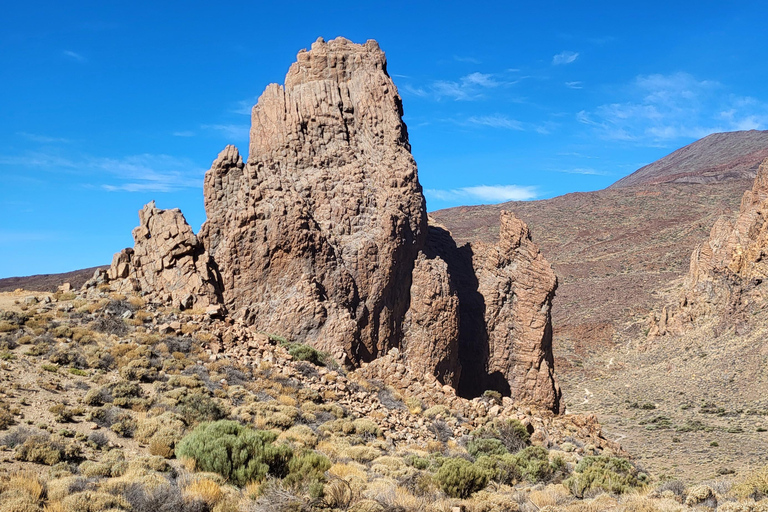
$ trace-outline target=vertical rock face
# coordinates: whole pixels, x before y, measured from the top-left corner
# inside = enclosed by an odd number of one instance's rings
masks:
[[[527,225],[509,212],[503,211],[500,216],[500,238],[497,246],[479,246],[474,262],[475,272],[478,277],[478,290],[485,300],[485,320],[488,337],[488,353],[487,373],[495,380],[508,382],[513,396],[523,396],[535,402],[545,404],[556,412],[561,406],[562,394],[554,378],[554,365],[552,351],[551,305],[557,285],[557,279],[549,263],[544,259],[536,245],[532,242]]]
[[[302,51],[286,76],[285,86],[269,85],[253,109],[248,162],[244,166],[234,147],[224,150],[206,176],[204,193],[208,219],[200,235],[224,276],[224,298],[230,309],[265,331],[300,338],[336,354],[343,352],[354,361],[367,361],[399,344],[402,337],[402,320],[408,307],[413,265],[426,233],[425,204],[407,137],[400,97],[386,70],[386,57],[373,40],[361,46],[340,38],[326,43],[319,39],[308,52]]]
[[[713,314],[730,323],[742,320],[747,307],[757,302],[764,303],[767,293],[761,284],[768,279],[768,262],[765,258],[768,253],[768,158],[760,166],[752,189],[744,191],[738,216],[734,219],[728,216],[721,216],[712,227],[709,240],[695,248],[692,254],[689,273],[685,280],[678,309],[670,320],[665,307],[662,312],[661,319],[652,323],[649,335],[664,335],[668,330],[678,331],[697,318]]]
[[[167,302],[183,309],[195,306],[203,307],[219,301],[220,291],[219,277],[213,262],[178,209],[163,210],[156,208],[154,200],[139,211],[140,225],[133,230],[134,249],[125,249],[115,255],[107,275],[114,288],[125,291],[141,291],[161,302]]]
[[[188,287],[197,290],[196,302],[221,300],[233,315],[262,332],[277,334],[331,352],[338,360],[355,366],[399,348],[413,375],[429,374],[468,397],[491,389],[562,412],[562,398],[552,370],[550,307],[556,285],[554,273],[532,242],[526,225],[510,214],[503,213],[499,244],[457,247],[449,232],[439,226],[428,226],[425,203],[410,148],[399,95],[386,70],[386,57],[373,40],[359,46],[341,38],[328,42],[319,40],[291,66],[283,86],[269,85],[253,109],[249,156],[245,163],[235,146],[226,146],[205,176],[204,196],[207,219],[197,239],[178,211],[160,211],[150,205],[141,213],[142,224],[134,233],[137,248],[117,254],[110,275],[115,284],[154,291],[173,301],[188,301]]]

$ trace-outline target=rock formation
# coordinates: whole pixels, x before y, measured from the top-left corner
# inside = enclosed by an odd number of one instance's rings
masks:
[[[345,364],[357,366],[398,350],[412,375],[428,375],[470,397],[494,388],[520,401],[535,402],[557,412],[562,410],[562,397],[553,375],[550,310],[556,284],[554,273],[531,240],[525,224],[504,211],[498,245],[457,246],[447,229],[427,224],[426,206],[402,117],[402,102],[386,69],[386,57],[373,40],[359,46],[341,38],[326,43],[321,38],[290,67],[284,85],[269,85],[253,109],[249,155],[246,163],[235,146],[226,146],[205,176],[204,194],[207,219],[196,239],[179,213],[165,213],[148,206],[134,235],[137,247],[117,255],[109,278],[145,290],[152,288],[174,300],[184,300],[189,289],[175,295],[182,274],[202,296],[197,300],[214,302],[219,296],[232,318],[262,333],[276,334],[329,352]]]
[[[208,218],[200,235],[224,275],[224,299],[233,311],[243,315],[262,330],[304,340],[336,354],[342,352],[354,361],[370,360],[398,344],[402,336],[402,320],[407,310],[413,263],[426,235],[425,204],[407,138],[400,97],[386,70],[386,57],[373,40],[359,46],[341,38],[329,42],[317,41],[309,52],[302,51],[288,72],[284,86],[269,85],[253,110],[248,164],[242,165],[234,147],[225,148],[206,176],[204,193]]]
[[[727,316],[731,323],[742,319],[750,304],[763,303],[767,292],[761,284],[768,278],[768,262],[764,259],[768,252],[768,158],[760,166],[752,188],[743,194],[738,217],[721,216],[712,227],[709,240],[697,246],[692,253],[689,273],[684,282],[679,308],[670,319],[666,306],[662,311],[661,318],[651,326],[650,335],[662,335],[669,331],[678,331],[697,318],[714,315],[724,320]]]
[[[178,209],[163,210],[156,208],[153,200],[139,211],[140,225],[133,230],[134,248],[128,248],[116,254],[107,273],[108,279],[117,291],[139,291],[159,302],[172,304],[183,309],[194,307],[205,307],[219,302],[220,292],[220,278],[211,259]]]

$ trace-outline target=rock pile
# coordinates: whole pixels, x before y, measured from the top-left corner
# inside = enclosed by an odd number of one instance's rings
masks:
[[[207,306],[220,302],[220,278],[213,262],[178,209],[165,210],[157,209],[153,200],[139,212],[140,225],[133,230],[134,248],[127,248],[116,254],[107,273],[108,280],[117,291],[144,291],[150,297],[162,303],[170,303],[182,309]]]
[[[136,247],[116,255],[108,280],[187,307],[221,302],[232,318],[256,330],[312,345],[351,367],[372,362],[396,349],[414,376],[430,375],[438,385],[458,389],[463,396],[476,396],[491,388],[522,402],[532,402],[561,413],[562,397],[553,373],[550,310],[557,282],[553,271],[531,239],[526,225],[509,213],[502,213],[499,244],[457,247],[447,229],[428,225],[425,201],[408,140],[400,96],[386,69],[386,59],[375,40],[359,45],[342,38],[327,42],[319,39],[309,51],[301,51],[282,85],[269,85],[253,109],[249,156],[246,163],[235,146],[226,146],[205,176],[204,192],[207,220],[196,238],[178,210],[162,211],[149,204],[141,214],[141,225],[134,233]]]

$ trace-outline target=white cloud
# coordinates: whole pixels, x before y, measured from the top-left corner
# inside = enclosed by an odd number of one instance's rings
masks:
[[[590,168],[575,168],[571,169],[559,169],[555,171],[557,172],[569,174],[589,175],[602,176],[608,176],[611,174],[604,171],[600,171]]]
[[[487,126],[495,128],[501,128],[522,131],[525,129],[521,122],[500,114],[494,114],[496,115],[482,116],[473,116],[467,119],[467,123],[477,125]]]
[[[188,159],[159,154],[144,154],[128,156],[120,158],[106,158],[88,155],[71,158],[36,151],[25,155],[0,156],[0,165],[33,170],[40,172],[64,172],[79,177],[90,185],[110,190],[168,192],[186,188],[200,188],[205,169],[201,168]]]
[[[64,50],[62,53],[64,56],[70,59],[78,62],[83,63],[87,62],[87,58],[80,54],[70,50]]]
[[[403,87],[404,91],[418,97],[430,97],[435,100],[450,99],[456,101],[463,101],[476,100],[482,98],[484,90],[512,84],[517,82],[501,81],[493,74],[474,72],[463,76],[457,80],[437,80],[424,87],[417,87],[407,84]]]
[[[482,62],[481,61],[473,57],[461,56],[454,55],[453,57],[455,61],[475,64],[479,64]]]
[[[194,132],[190,130],[186,130],[182,131],[177,131],[172,133],[173,136],[178,137],[191,137],[195,136],[195,132]]]
[[[555,65],[561,65],[573,63],[579,56],[579,52],[568,51],[564,51],[558,54],[553,57],[552,64]]]
[[[584,84],[580,81],[568,81],[570,82],[565,82],[566,87],[574,89],[582,89]]]
[[[258,97],[255,97],[247,99],[238,101],[235,106],[231,111],[232,112],[237,114],[250,116],[253,106],[258,102]]]
[[[659,145],[677,139],[697,139],[716,132],[751,129],[765,129],[768,124],[768,104],[749,97],[740,97],[729,93],[724,85],[715,81],[700,80],[687,73],[680,72],[668,75],[657,74],[637,77],[626,89],[627,101],[600,105],[590,112],[581,111],[575,116],[578,122],[593,127],[598,136],[604,139],[626,141],[648,145]]]
[[[537,195],[535,187],[511,185],[481,185],[452,189],[425,189],[425,195],[441,201],[478,201],[490,203],[494,203],[510,201],[518,201],[534,199]]]

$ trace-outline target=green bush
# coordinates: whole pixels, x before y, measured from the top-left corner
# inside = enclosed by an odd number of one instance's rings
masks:
[[[291,343],[287,345],[289,354],[296,360],[309,362],[317,366],[325,366],[327,357],[327,354],[319,351],[310,346],[299,343]]]
[[[547,450],[540,446],[531,446],[522,450],[511,457],[512,462],[516,465],[522,478],[534,483],[546,480],[552,474],[553,470],[549,462]]]
[[[322,483],[325,481],[325,473],[331,466],[330,460],[325,456],[319,453],[312,451],[307,451],[299,456],[291,459],[288,466],[289,473],[284,480],[286,484],[294,486],[304,483],[308,485],[319,482]]]
[[[467,451],[474,457],[478,457],[484,455],[497,455],[501,456],[509,452],[504,445],[499,439],[491,438],[472,438],[467,445]]]
[[[529,445],[530,439],[530,435],[524,426],[517,419],[508,419],[506,420],[495,420],[490,424],[479,428],[472,432],[473,439],[496,439],[501,442],[509,453],[515,453]]]
[[[176,457],[187,457],[195,460],[198,470],[217,473],[235,485],[242,486],[252,481],[260,481],[268,474],[280,478],[285,477],[289,471],[289,463],[292,458],[292,450],[286,446],[276,446],[271,443],[278,437],[272,432],[255,430],[234,421],[221,420],[212,423],[208,422],[200,424],[194,431],[181,440],[176,449]]]
[[[220,403],[216,400],[207,395],[194,393],[185,395],[178,400],[177,411],[187,425],[192,426],[202,422],[206,422],[216,421],[225,418],[228,413]]]
[[[476,464],[474,464],[465,459],[459,458],[452,458],[445,460],[436,475],[436,479],[445,493],[450,497],[463,499],[467,498],[476,492],[483,489],[493,475],[492,469]]]
[[[626,459],[601,455],[584,457],[576,466],[572,475],[564,481],[564,485],[569,488],[574,496],[583,497],[585,492],[601,490],[607,492],[621,494],[643,485],[647,477],[641,473]]]
[[[16,458],[22,461],[38,463],[48,465],[53,465],[61,461],[77,459],[80,455],[80,451],[77,445],[69,443],[65,444],[60,442],[51,440],[47,434],[39,434],[28,437],[21,445],[16,447]]]

